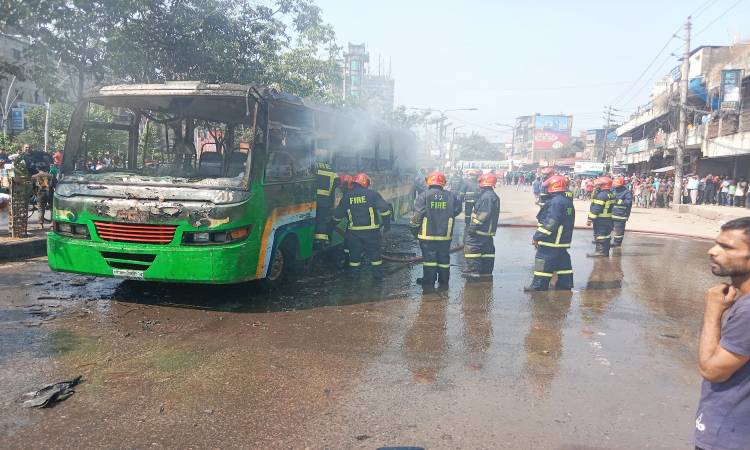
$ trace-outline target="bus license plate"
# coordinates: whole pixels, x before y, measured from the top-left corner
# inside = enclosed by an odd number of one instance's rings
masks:
[[[113,276],[117,278],[129,279],[136,280],[144,280],[144,271],[125,269],[113,269]]]

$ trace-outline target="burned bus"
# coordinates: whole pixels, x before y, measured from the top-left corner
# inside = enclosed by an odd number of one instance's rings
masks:
[[[60,176],[53,202],[53,228],[48,237],[48,260],[52,270],[130,279],[221,284],[261,279],[269,283],[277,282],[312,258],[316,197],[315,162],[328,161],[337,172],[368,171],[376,187],[400,214],[408,210],[415,163],[415,137],[409,132],[371,119],[364,114],[320,106],[294,96],[254,86],[192,82],[169,82],[150,85],[115,85],[94,89],[78,104],[71,119]],[[332,245],[341,244],[343,233],[333,233]]]

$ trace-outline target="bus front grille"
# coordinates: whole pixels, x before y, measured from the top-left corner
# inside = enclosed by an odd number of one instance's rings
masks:
[[[108,241],[153,244],[167,244],[172,241],[177,227],[176,225],[161,225],[139,224],[104,222],[94,222],[97,234],[102,239]]]

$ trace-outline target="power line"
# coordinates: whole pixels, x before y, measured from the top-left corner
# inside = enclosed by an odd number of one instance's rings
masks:
[[[690,15],[695,19],[697,18],[704,13],[714,5],[718,0],[708,0],[696,8],[696,10],[691,14]]]
[[[632,85],[617,97],[610,103],[617,104],[623,98],[630,93],[630,92],[646,74],[663,53],[672,41],[672,40],[676,38],[676,33],[680,31],[681,27],[673,33],[664,45],[643,71],[632,84]]]
[[[715,23],[722,18],[733,9],[740,4],[744,0],[738,0],[734,3],[722,13],[709,23],[700,30],[693,34],[693,39],[699,35],[705,31],[709,28]]]
[[[542,86],[538,87],[469,87],[451,88],[452,90],[461,91],[506,91],[510,92],[521,91],[537,91],[535,90],[544,91],[560,90],[577,89],[585,89],[599,87],[607,87],[627,84],[627,81],[620,81],[622,82],[599,83],[591,84],[573,85],[546,87]]]

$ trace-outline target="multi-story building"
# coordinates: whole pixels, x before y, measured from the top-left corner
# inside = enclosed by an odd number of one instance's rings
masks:
[[[730,46],[705,46],[694,49],[690,54],[689,90],[686,108],[688,126],[682,163],[685,173],[712,174],[729,174],[737,177],[750,176],[750,76],[750,47],[746,42]],[[616,162],[627,165],[630,173],[647,173],[654,170],[667,171],[676,164],[674,159],[678,143],[680,74],[678,68],[659,80],[653,88],[649,103],[639,108],[617,130],[617,135],[630,142],[616,156]],[[731,93],[737,100],[729,103],[722,87],[722,79],[728,74],[733,76],[736,82]]]
[[[548,162],[556,158],[560,150],[571,144],[572,116],[568,115],[542,115],[538,113],[530,116],[521,116],[516,118],[513,134],[513,151],[514,159],[520,159],[528,163],[536,163],[542,161]]]
[[[377,74],[370,72],[370,56],[365,44],[355,44],[349,43],[342,62],[343,78],[343,100],[352,103],[357,104],[374,114],[383,117],[387,117],[393,112],[394,104],[395,81],[391,78],[390,73],[383,73],[379,61]]]

